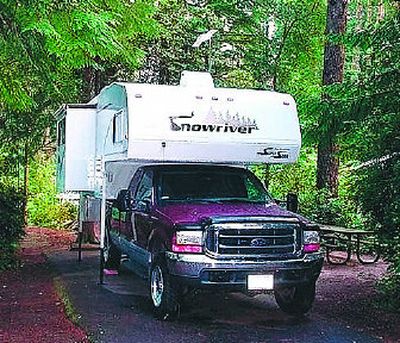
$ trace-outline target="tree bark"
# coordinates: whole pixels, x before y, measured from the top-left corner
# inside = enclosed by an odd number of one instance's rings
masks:
[[[265,164],[264,167],[264,176],[263,180],[265,188],[268,190],[270,183],[270,166],[269,164]]]
[[[340,41],[341,36],[345,33],[347,18],[347,8],[348,0],[328,0],[326,28],[326,40],[324,54],[323,85],[330,85],[336,83],[341,83],[343,80],[345,56],[344,46]],[[338,177],[339,161],[337,154],[339,150],[339,146],[335,142],[336,130],[333,124],[334,120],[329,120],[328,114],[321,118],[321,122],[328,123],[325,135],[320,140],[318,147],[317,174],[317,189],[328,189],[332,197],[336,197],[338,193]],[[324,93],[323,98],[329,102],[329,97]]]
[[[318,146],[317,169],[317,189],[329,189],[331,197],[337,197],[338,193],[338,178],[339,160],[337,154],[339,149],[338,145],[330,141],[326,142],[320,142]]]
[[[85,94],[83,101],[89,101],[99,94],[100,90],[103,88],[104,84],[103,80],[102,80],[100,71],[97,70],[92,67],[86,67],[83,71],[83,75],[84,85],[83,94]]]

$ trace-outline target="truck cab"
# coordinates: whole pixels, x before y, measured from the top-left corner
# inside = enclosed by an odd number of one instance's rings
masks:
[[[276,204],[257,177],[246,168],[223,165],[182,163],[141,165],[132,176],[128,189],[120,190],[116,199],[107,203],[106,234],[104,254],[106,266],[110,268],[118,268],[123,255],[127,261],[126,265],[136,273],[147,280],[153,309],[156,316],[162,319],[174,318],[179,312],[181,297],[191,289],[213,289],[217,291],[240,291],[245,293],[274,292],[276,301],[283,311],[293,314],[303,314],[310,310],[315,296],[315,284],[321,270],[323,259],[320,249],[319,228],[299,215],[285,210]]]

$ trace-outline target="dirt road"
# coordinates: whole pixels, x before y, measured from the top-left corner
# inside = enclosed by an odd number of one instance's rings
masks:
[[[174,323],[157,321],[152,317],[145,283],[127,270],[116,276],[106,276],[104,285],[98,285],[98,252],[85,252],[81,264],[76,261],[76,253],[67,250],[74,238],[74,234],[31,227],[25,240],[21,252],[21,267],[14,271],[0,274],[0,343],[61,342],[86,342],[88,334],[90,342],[258,342],[363,342],[400,342],[400,319],[398,315],[386,312],[378,308],[379,297],[374,288],[375,281],[384,273],[386,266],[383,262],[373,265],[325,266],[317,287],[317,297],[312,313],[300,320],[286,315],[279,310],[271,295],[261,295],[251,298],[238,294],[224,294],[202,293],[188,299],[184,307],[181,319]],[[67,318],[65,304],[66,300],[69,313],[75,316],[82,328],[76,325]],[[59,293],[63,286],[66,292],[61,299]]]
[[[51,255],[50,260],[64,281],[77,311],[82,317],[82,322],[96,342],[277,342],[336,342],[400,342],[400,320],[396,315],[383,312],[372,306],[372,302],[377,297],[373,286],[376,280],[385,270],[385,264],[369,266],[326,267],[318,284],[317,290],[318,294],[314,308],[308,316],[300,320],[289,316],[281,312],[275,303],[272,295],[261,295],[251,298],[241,294],[221,294],[205,293],[189,298],[184,306],[180,320],[174,323],[157,321],[153,318],[149,304],[146,283],[127,270],[116,276],[106,276],[104,286],[98,285],[98,257],[96,253],[85,253],[82,264],[76,264],[76,255],[66,252]]]

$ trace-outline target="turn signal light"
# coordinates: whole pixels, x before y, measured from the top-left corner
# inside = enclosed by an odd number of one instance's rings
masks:
[[[172,241],[172,251],[179,253],[202,253],[202,232],[196,231],[179,231],[174,234]]]
[[[309,253],[316,252],[320,250],[320,234],[319,230],[305,230],[304,233],[304,251],[305,253]]]
[[[305,244],[304,247],[304,252],[307,253],[316,252],[320,250],[320,243],[313,243],[309,244]]]

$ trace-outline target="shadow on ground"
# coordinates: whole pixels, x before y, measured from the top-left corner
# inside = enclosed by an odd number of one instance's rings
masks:
[[[82,324],[88,331],[95,342],[216,342],[336,342],[380,342],[378,338],[332,317],[317,309],[325,303],[333,303],[330,298],[328,302],[322,297],[317,299],[314,310],[307,316],[300,319],[289,316],[281,312],[275,303],[272,295],[259,295],[252,298],[239,293],[232,294],[224,293],[202,293],[189,297],[183,306],[181,318],[174,322],[166,322],[155,320],[152,315],[147,290],[146,283],[127,270],[115,276],[106,276],[104,285],[99,285],[98,257],[96,252],[86,252],[81,263],[77,263],[76,254],[69,252],[59,252],[50,255],[50,261],[63,281],[70,294],[71,300],[80,316]],[[321,280],[328,283],[329,277]]]

